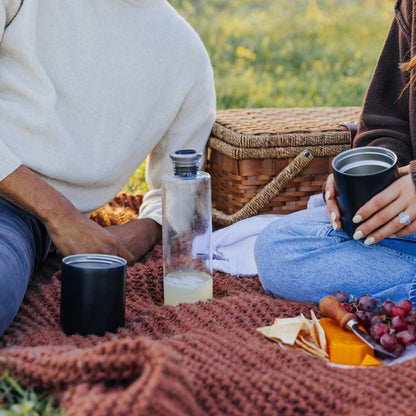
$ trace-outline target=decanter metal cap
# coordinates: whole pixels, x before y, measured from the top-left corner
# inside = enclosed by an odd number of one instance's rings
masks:
[[[178,150],[173,153],[169,154],[174,166],[174,173],[176,176],[191,177],[196,176],[199,166],[200,161],[203,153],[199,153],[192,149],[184,149],[182,150]]]

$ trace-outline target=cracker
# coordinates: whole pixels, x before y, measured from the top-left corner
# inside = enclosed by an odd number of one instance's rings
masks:
[[[325,334],[314,313],[311,310],[312,321],[309,320],[302,314],[292,318],[276,318],[272,325],[256,329],[266,337],[285,346],[306,352],[310,355],[326,360],[328,360],[327,348]]]
[[[312,309],[311,311],[311,315],[313,324],[314,332],[317,336],[318,340],[318,344],[321,349],[326,352],[328,352],[328,348],[325,333],[316,316]]]
[[[301,329],[304,325],[304,323],[302,320],[295,318],[289,318],[285,319],[276,319],[273,325],[266,327],[260,328],[257,330],[267,337],[275,340],[279,340],[285,344],[294,345],[295,341],[298,336]]]
[[[298,345],[302,346],[302,348],[309,352],[313,355],[319,358],[326,359],[328,359],[328,354],[324,351],[318,347],[317,347],[315,343],[312,343],[300,336],[296,341]]]

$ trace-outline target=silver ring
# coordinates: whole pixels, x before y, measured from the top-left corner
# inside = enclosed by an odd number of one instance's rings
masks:
[[[410,225],[412,221],[409,216],[402,211],[398,214],[400,224],[401,223],[406,226]]]

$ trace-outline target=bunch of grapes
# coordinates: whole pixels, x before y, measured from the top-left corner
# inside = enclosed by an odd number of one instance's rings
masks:
[[[337,290],[333,295],[341,304],[347,312],[351,312],[355,314],[359,324],[364,327],[374,340],[382,345],[387,350],[392,352],[397,356],[402,356],[406,346],[416,343],[416,313],[410,300],[402,300],[396,303],[389,300],[382,303],[369,294],[364,294],[355,299],[352,295],[351,298],[342,290]]]

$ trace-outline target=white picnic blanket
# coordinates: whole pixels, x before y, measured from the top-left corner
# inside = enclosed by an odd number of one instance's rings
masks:
[[[212,236],[212,249],[213,256],[212,263],[212,267],[217,270],[228,273],[234,276],[252,276],[257,275],[257,269],[254,257],[254,245],[257,237],[262,230],[268,225],[283,215],[266,214],[252,217],[242,220],[222,229],[214,232]],[[307,208],[314,208],[325,204],[321,194],[317,194],[310,197],[308,201]]]
[[[282,217],[282,215],[272,214],[264,214],[251,217],[237,222],[231,225],[216,231],[212,235],[212,268],[222,272],[228,273],[236,277],[257,275],[257,268],[254,256],[254,247],[256,239],[259,234],[266,226]],[[207,239],[205,238],[194,240],[193,252],[195,257],[207,258],[208,248],[205,246]],[[307,208],[313,208],[325,204],[321,194],[311,196],[308,202]]]
[[[228,273],[236,277],[243,276],[252,276],[257,274],[257,269],[254,257],[254,245],[257,237],[264,228],[272,222],[277,220],[281,215],[266,214],[252,217],[239,221],[229,226],[214,232],[212,236],[212,267],[217,270]]]

